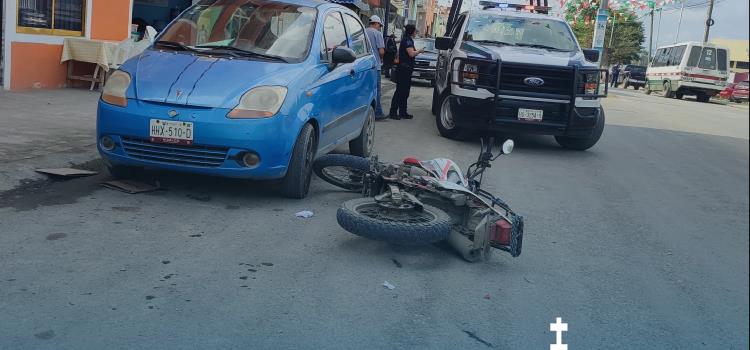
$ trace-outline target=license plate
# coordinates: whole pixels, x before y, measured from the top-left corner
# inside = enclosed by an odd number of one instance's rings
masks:
[[[638,83],[645,83],[645,81],[639,80],[631,80],[631,82]]]
[[[527,109],[519,108],[518,113],[518,119],[520,120],[531,121],[542,121],[543,115],[543,110],[539,110]]]
[[[174,144],[191,145],[193,142],[193,122],[171,121],[154,119],[150,119],[150,141],[160,143]]]

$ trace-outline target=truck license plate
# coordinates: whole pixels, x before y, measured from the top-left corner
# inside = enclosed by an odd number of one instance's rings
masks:
[[[543,117],[543,110],[539,110],[527,109],[519,108],[518,113],[518,118],[519,120],[530,121],[542,121]]]
[[[150,141],[152,142],[174,144],[191,145],[193,142],[193,122],[171,121],[154,119],[150,119]]]

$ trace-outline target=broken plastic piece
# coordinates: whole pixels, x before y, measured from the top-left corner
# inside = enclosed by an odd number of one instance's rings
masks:
[[[304,210],[306,211],[301,211],[295,214],[296,217],[305,218],[310,218],[314,216],[314,213],[311,211]]]
[[[59,177],[68,177],[66,178],[80,177],[96,175],[98,174],[98,172],[80,169],[68,168],[50,168],[48,169],[36,169],[35,171],[42,174]]]
[[[383,286],[388,289],[391,290],[395,289],[396,287],[392,284],[387,281],[384,281]]]
[[[113,180],[102,183],[102,186],[112,189],[121,191],[126,193],[133,194],[155,191],[160,189],[159,183],[153,184],[149,184],[137,181],[131,180]]]

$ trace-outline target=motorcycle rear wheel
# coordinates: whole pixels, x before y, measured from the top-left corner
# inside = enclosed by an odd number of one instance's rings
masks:
[[[315,162],[313,166],[313,170],[318,177],[331,184],[344,189],[352,191],[360,191],[363,186],[363,174],[370,170],[370,164],[368,159],[356,156],[344,154],[330,154],[319,157]]]
[[[403,245],[425,245],[444,240],[449,237],[451,230],[451,219],[445,212],[432,206],[424,205],[422,211],[412,210],[389,210],[379,205],[374,198],[368,197],[348,201],[342,204],[337,213],[337,220],[340,226],[349,232],[362,237]]]

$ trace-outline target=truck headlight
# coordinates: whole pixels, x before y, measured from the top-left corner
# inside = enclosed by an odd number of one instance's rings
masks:
[[[280,109],[285,99],[287,92],[287,88],[280,86],[261,86],[249,90],[242,96],[238,105],[233,110],[228,113],[228,117],[234,119],[253,119],[273,117]]]
[[[478,75],[479,70],[477,64],[462,64],[460,72],[460,82],[465,84],[476,85],[479,74]]]
[[[127,100],[126,93],[131,83],[131,76],[127,73],[118,69],[108,78],[103,89],[101,99],[106,103],[122,107],[127,107]]]
[[[598,95],[599,90],[600,74],[599,70],[592,72],[588,72],[582,73],[580,78],[582,83],[582,91],[579,90],[579,93],[582,93],[586,95]]]

